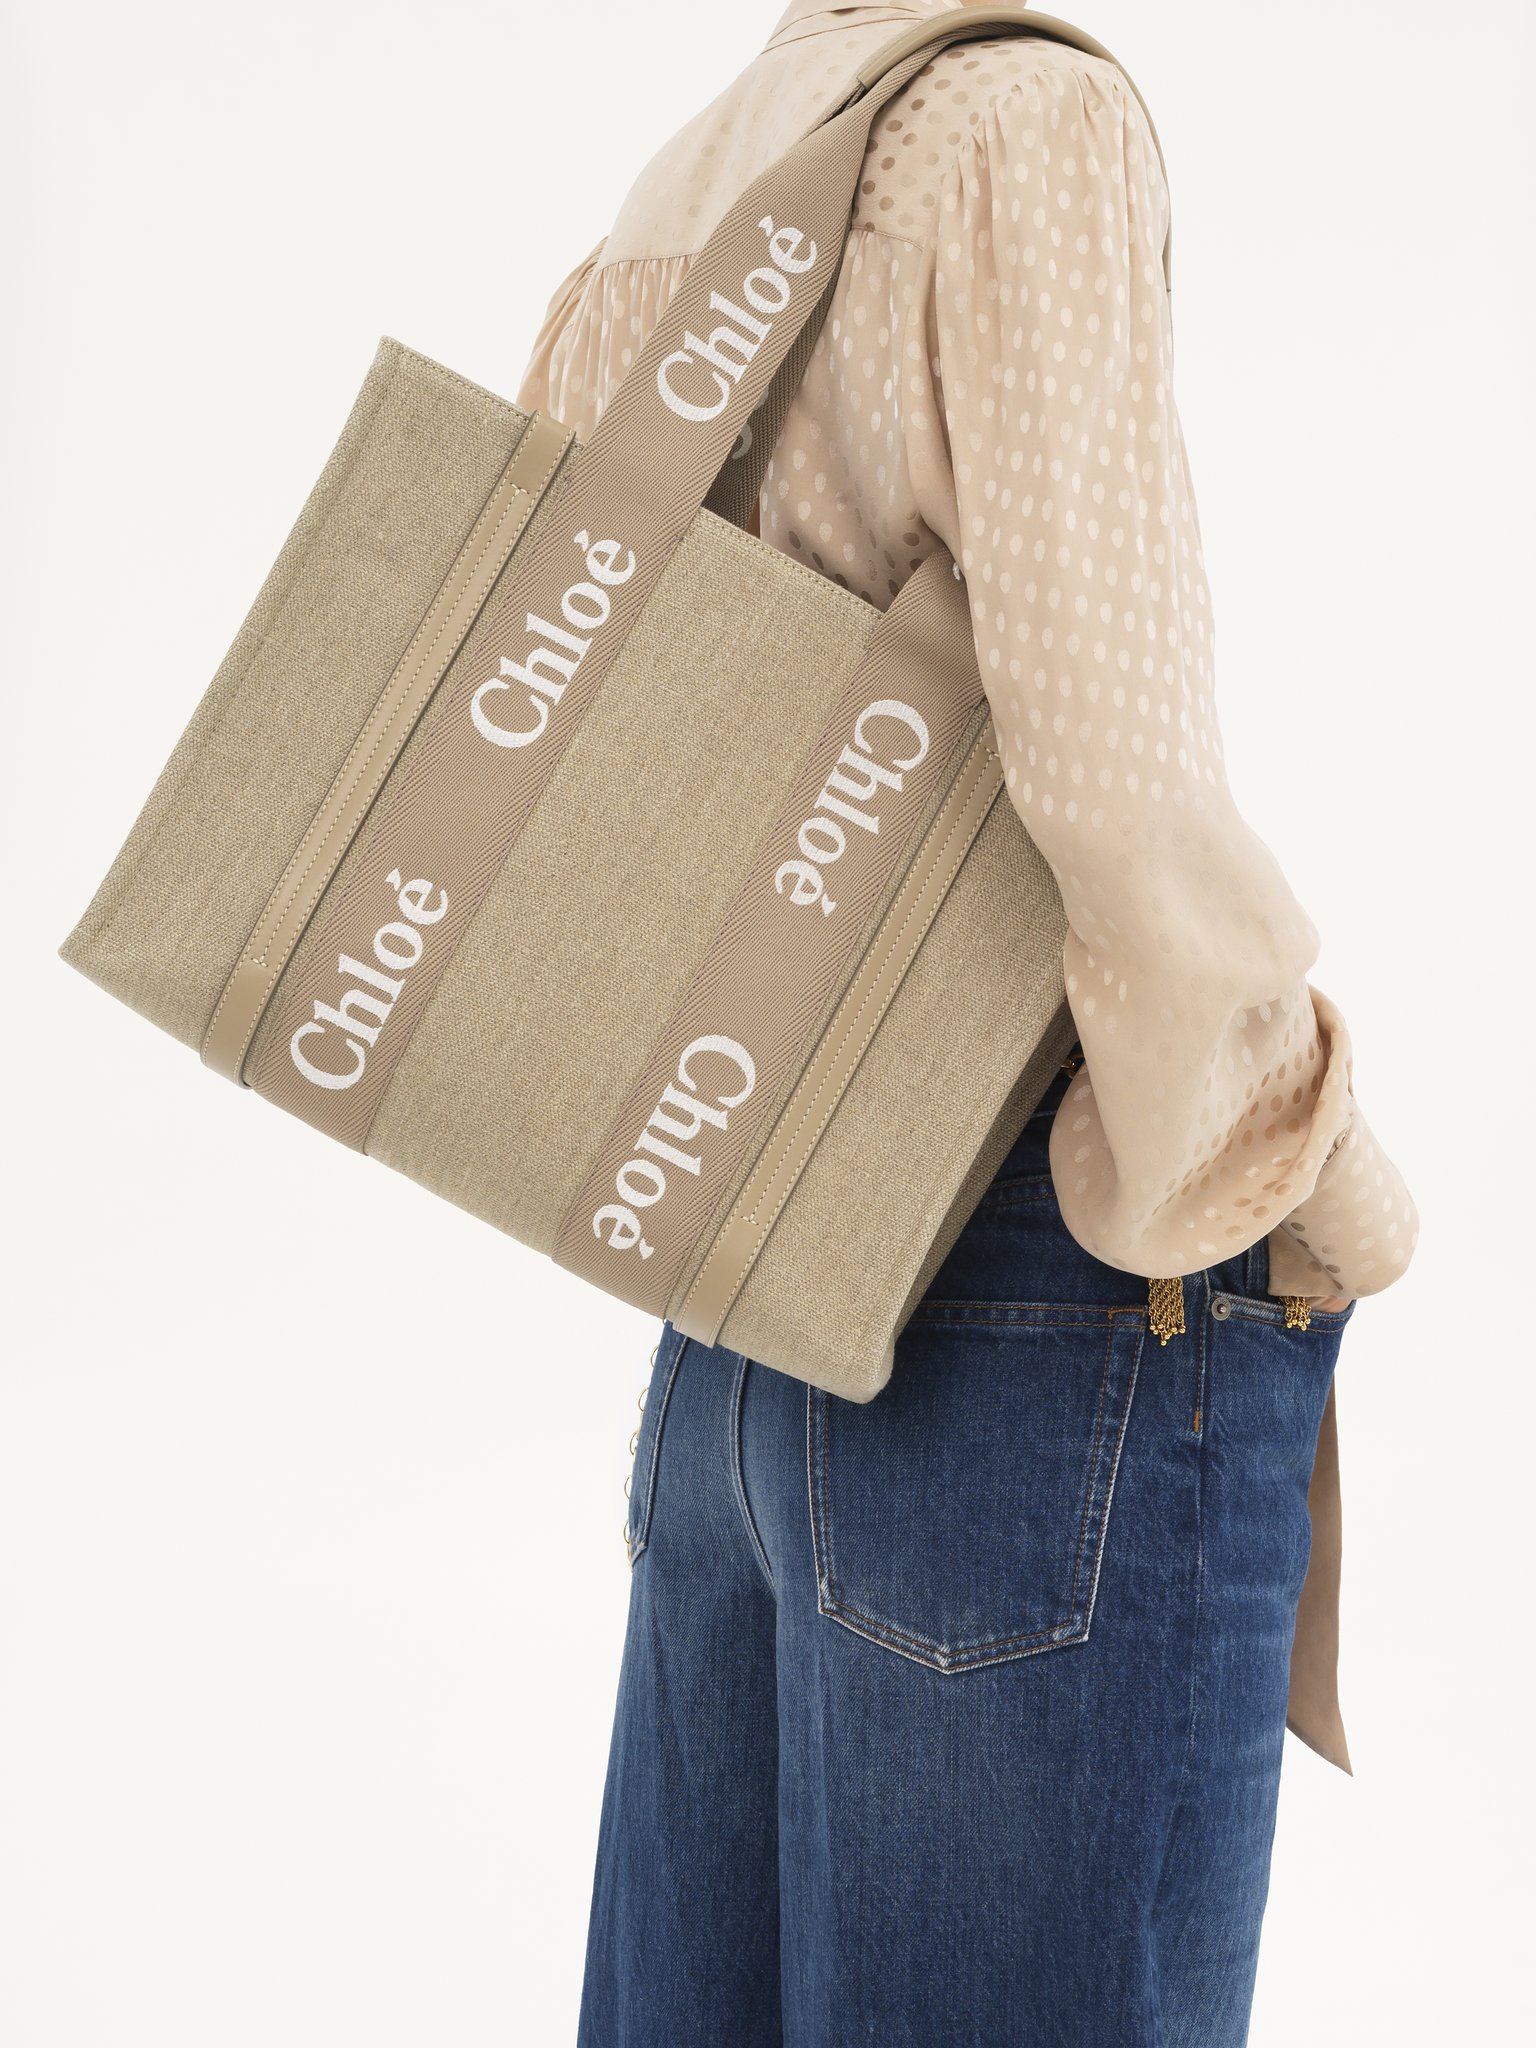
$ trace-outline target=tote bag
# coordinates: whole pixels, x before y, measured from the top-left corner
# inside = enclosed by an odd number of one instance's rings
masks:
[[[392,340],[382,341],[333,451],[233,644],[61,955],[234,1081],[685,1332],[857,1400],[888,1379],[896,1337],[1075,1036],[1061,976],[1065,920],[1055,880],[1006,799],[959,570],[941,551],[881,611],[746,531],[772,445],[834,288],[862,156],[875,115],[945,43],[1005,32],[1047,37],[1107,58],[1094,39],[1058,19],[1009,7],[926,19],[884,49],[808,134],[749,187],[708,238],[587,444]]]

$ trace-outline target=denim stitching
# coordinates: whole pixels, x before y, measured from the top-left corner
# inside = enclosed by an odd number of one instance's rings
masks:
[[[632,1547],[629,1560],[631,1568],[648,1544],[661,1434],[667,1404],[678,1367],[691,1339],[684,1337],[675,1350],[661,1390],[660,1405],[656,1412],[656,1425],[651,1437],[647,1465],[644,1501],[644,1514],[637,1540]],[[653,1396],[647,1395],[647,1410]]]
[[[1093,1576],[1085,1605],[1083,1639],[1089,1635],[1102,1568],[1107,1530],[1120,1461],[1128,1428],[1146,1332],[1144,1327],[1137,1335],[1135,1349],[1131,1358],[1114,1450],[1110,1465],[1099,1522],[1099,1535],[1096,1548]]]
[[[1209,1270],[1199,1274],[1195,1284],[1194,1316],[1197,1332],[1196,1352],[1202,1419],[1210,1368],[1210,1349],[1213,1336],[1211,1308],[1218,1291],[1211,1288]],[[1202,1425],[1201,1436],[1206,1434]]]
[[[1195,1750],[1199,1708],[1200,1661],[1202,1641],[1205,1550],[1204,1485],[1207,1432],[1203,1428],[1197,1440],[1195,1456],[1195,1503],[1196,1537],[1195,1580],[1191,1634],[1188,1732],[1164,1847],[1163,1864],[1158,1876],[1152,1912],[1154,1921],[1172,1860],[1172,1847],[1190,1810],[1188,1792],[1195,1765]],[[1205,1370],[1205,1327],[1212,1293],[1207,1272],[1195,1276],[1197,1293],[1205,1292],[1204,1311],[1196,1311],[1200,1332],[1201,1382],[1203,1390]]]
[[[1077,1589],[1084,1547],[1087,1539],[1094,1494],[1097,1487],[1099,1451],[1102,1434],[1104,1407],[1108,1386],[1116,1331],[1114,1319],[1110,1317],[1097,1401],[1088,1472],[1088,1484],[1085,1492],[1078,1541],[1069,1593],[1069,1614],[1075,1622],[1077,1614]]]
[[[830,1567],[830,1502],[825,1497],[824,1482],[825,1460],[825,1431],[816,1426],[816,1414],[825,1407],[827,1396],[825,1390],[808,1385],[807,1414],[807,1445],[808,1491],[819,1606],[833,1597]]]
[[[752,1515],[746,1494],[742,1464],[741,1415],[746,1379],[750,1361],[744,1354],[737,1353],[738,1367],[732,1397],[728,1407],[729,1460],[736,1497],[747,1532],[770,1591],[776,1593],[773,1574]]]
[[[1146,1305],[1106,1304],[991,1302],[956,1300],[922,1303],[914,1313],[910,1322],[954,1327],[977,1326],[1048,1326],[1068,1319],[1093,1321],[1125,1316],[1146,1318]]]
[[[825,1606],[822,1613],[860,1638],[945,1676],[1044,1653],[1059,1647],[1070,1647],[1087,1640],[1088,1629],[1059,1633],[1050,1640],[1036,1642],[1029,1638],[1016,1639],[1028,1647],[981,1646],[996,1653],[986,1656],[968,1653],[948,1657],[936,1651],[928,1655],[908,1648],[900,1641],[878,1633],[849,1617],[851,1611]]]
[[[1110,1319],[1097,1405],[1094,1433],[1067,1618],[1035,1630],[964,1645],[954,1650],[863,1611],[835,1592],[830,1487],[830,1406],[824,1390],[807,1387],[807,1458],[810,1481],[812,1533],[820,1610],[861,1636],[945,1673],[1037,1652],[1016,1646],[1033,1645],[1039,1650],[1086,1639],[1091,1609],[1078,1618],[1077,1586],[1084,1548],[1093,1519],[1093,1502],[1100,1485],[1099,1461],[1104,1405],[1115,1341],[1114,1315],[1143,1312],[1097,1310]],[[1097,1519],[1101,1537],[1093,1578],[1095,1596],[1102,1563],[1102,1543],[1137,1376],[1140,1342],[1130,1368],[1103,1508]],[[812,1419],[819,1405],[819,1428]]]
[[[1283,1304],[1277,1299],[1272,1302],[1251,1298],[1224,1290],[1217,1290],[1229,1302],[1232,1313],[1253,1322],[1285,1328]],[[1313,1307],[1310,1314],[1309,1330],[1330,1330],[1343,1327],[1353,1310],[1324,1311]],[[1309,1333],[1295,1328],[1292,1333],[1300,1338]]]

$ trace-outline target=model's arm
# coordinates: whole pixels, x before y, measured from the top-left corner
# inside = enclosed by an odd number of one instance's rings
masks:
[[[1415,1208],[1401,1177],[1370,1132],[1353,1094],[1350,1037],[1337,1008],[1306,979],[1320,940],[1269,850],[1238,813],[1228,786],[1214,695],[1212,620],[1197,515],[1174,398],[1171,314],[1160,260],[1169,198],[1144,118],[1113,65],[1049,51],[979,117],[944,174],[928,288],[909,313],[904,431],[925,517],[963,564],[1010,797],[1059,880],[1069,921],[1064,971],[1086,1062],[1052,1126],[1051,1163],[1062,1212],[1075,1238],[1104,1261],[1144,1276],[1191,1272],[1269,1236],[1270,1292],[1346,1297],[1380,1292],[1405,1269],[1418,1234]]]

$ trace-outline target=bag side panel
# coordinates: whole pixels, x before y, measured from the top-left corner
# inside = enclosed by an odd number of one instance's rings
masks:
[[[383,339],[333,450],[248,614],[96,894],[60,950],[66,961],[184,1043],[196,1048],[240,951],[514,446],[526,414],[387,337]]]
[[[971,1166],[967,1169],[943,1222],[911,1282],[907,1299],[896,1317],[894,1333],[899,1335],[979,1204],[994,1175],[1013,1146],[1077,1035],[1077,1026],[1065,1001],[1042,1037]]]

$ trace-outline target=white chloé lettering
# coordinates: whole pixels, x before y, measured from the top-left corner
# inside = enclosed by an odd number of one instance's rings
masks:
[[[685,331],[681,347],[667,356],[657,368],[657,387],[664,402],[677,417],[692,423],[710,421],[724,412],[735,388],[771,333],[774,320],[788,308],[792,295],[792,278],[812,269],[818,257],[814,241],[802,256],[803,231],[775,226],[767,215],[757,224],[767,238],[770,262],[749,272],[739,289],[746,307],[712,290],[708,308],[726,317],[704,338]]]
[[[681,1148],[695,1145],[706,1125],[725,1131],[729,1113],[750,1097],[756,1085],[756,1067],[748,1050],[737,1041],[717,1034],[705,1034],[692,1040],[679,1058],[676,1083],[668,1084],[636,1142],[636,1153],[617,1172],[614,1186],[621,1200],[598,1209],[592,1217],[593,1234],[618,1251],[638,1250],[642,1260],[651,1257],[655,1247],[645,1239],[638,1211],[654,1206],[667,1193],[667,1176],[660,1162],[698,1178],[702,1172],[700,1152]],[[711,1093],[711,1076],[726,1087]],[[724,1074],[713,1065],[723,1062]]]
[[[475,693],[470,706],[471,720],[483,739],[501,748],[521,748],[539,740],[548,726],[551,704],[558,704],[591,645],[596,632],[609,619],[612,603],[608,590],[629,581],[636,569],[636,553],[612,538],[593,542],[585,530],[573,536],[575,546],[583,552],[588,578],[569,585],[561,600],[562,625],[528,613],[525,625],[535,644],[520,663],[501,657],[498,675],[484,682]],[[485,701],[499,693],[520,691],[514,717],[523,706],[534,714],[530,724],[501,724],[492,718]]]
[[[334,1006],[315,999],[312,1019],[297,1028],[289,1043],[293,1063],[306,1080],[326,1090],[344,1090],[354,1085],[364,1073],[369,1049],[375,1045],[405,985],[405,976],[423,956],[424,942],[420,927],[436,925],[448,911],[447,890],[439,889],[423,878],[404,883],[397,868],[385,880],[395,893],[401,919],[384,923],[373,936],[372,949],[377,966],[342,954],[336,972],[351,983]],[[350,1055],[350,1062],[330,1063],[343,1046]],[[301,1047],[315,1038],[314,1059]]]
[[[800,826],[796,841],[802,858],[786,860],[775,873],[775,890],[799,907],[819,903],[824,915],[831,915],[837,906],[827,894],[823,869],[841,857],[849,843],[843,821],[873,835],[879,832],[879,816],[873,808],[881,785],[901,792],[905,773],[924,760],[930,745],[929,728],[913,706],[889,698],[866,705],[855,722],[852,746],[845,746],[810,815]],[[869,729],[894,721],[916,740],[916,751],[887,762],[879,758]]]

